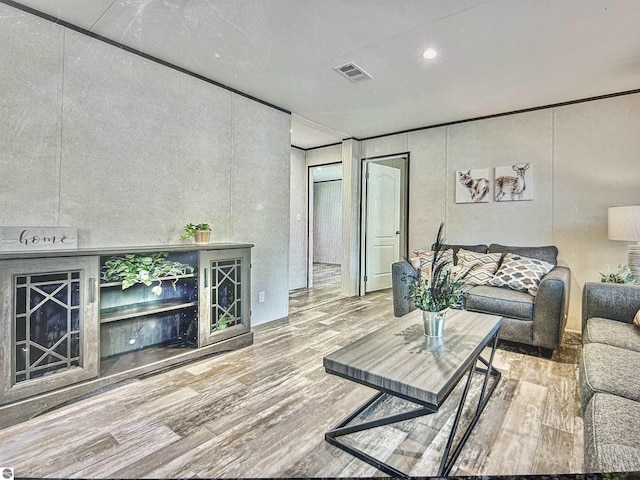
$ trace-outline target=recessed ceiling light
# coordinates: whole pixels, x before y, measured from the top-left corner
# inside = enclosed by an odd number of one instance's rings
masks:
[[[430,60],[436,58],[438,54],[436,50],[432,48],[428,48],[422,53],[423,58]]]

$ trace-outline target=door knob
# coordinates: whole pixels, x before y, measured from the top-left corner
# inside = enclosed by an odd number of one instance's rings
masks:
[[[396,230],[396,235],[400,235],[401,232],[398,230],[397,232]]]

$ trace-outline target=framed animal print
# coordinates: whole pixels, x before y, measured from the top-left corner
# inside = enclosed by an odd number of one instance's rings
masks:
[[[456,203],[485,203],[489,202],[491,197],[490,192],[490,169],[471,169],[456,172],[456,178],[455,199]]]
[[[534,185],[533,176],[533,167],[531,163],[526,163],[495,168],[494,193],[495,202],[514,201],[533,200]]]

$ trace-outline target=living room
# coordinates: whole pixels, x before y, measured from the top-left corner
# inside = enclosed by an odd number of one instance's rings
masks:
[[[506,245],[557,245],[559,262],[570,266],[572,275],[570,314],[566,329],[580,332],[581,288],[585,282],[600,280],[600,273],[616,271],[619,263],[626,263],[626,244],[609,240],[607,233],[607,207],[637,204],[639,200],[636,186],[640,180],[635,151],[638,142],[631,133],[639,126],[638,105],[640,93],[562,106],[392,135],[360,142],[361,158],[388,156],[410,152],[409,250],[428,248],[440,221],[446,221],[447,237],[451,243],[500,243]],[[455,172],[472,167],[481,169],[510,164],[511,160],[518,164],[535,163],[535,202],[456,203],[454,196],[457,181]],[[328,164],[341,157],[342,145],[335,145],[313,151],[313,165]],[[300,194],[291,208],[304,213],[307,200]],[[305,183],[306,170],[295,181]]]
[[[78,18],[67,17],[58,23],[42,1],[0,2],[3,103],[0,124],[3,140],[0,225],[77,227],[80,248],[109,248],[177,243],[185,222],[202,220],[212,224],[212,242],[248,242],[253,243],[251,281],[252,326],[274,329],[289,316],[290,273],[305,269],[288,259],[306,263],[305,244],[289,242],[297,213],[305,220],[307,167],[341,160],[343,167],[343,201],[349,211],[343,229],[342,293],[350,297],[359,294],[360,222],[360,160],[408,153],[410,160],[409,182],[408,251],[430,246],[440,222],[445,222],[447,240],[453,243],[496,243],[527,246],[556,245],[559,264],[571,268],[570,303],[566,331],[581,333],[582,287],[625,262],[627,243],[607,239],[607,207],[640,204],[640,173],[637,157],[640,146],[640,72],[632,68],[638,52],[626,51],[601,69],[620,71],[612,83],[609,78],[595,81],[598,90],[589,95],[575,95],[567,84],[559,85],[553,101],[533,104],[527,97],[519,101],[520,108],[489,110],[486,115],[461,116],[454,110],[447,121],[389,128],[376,135],[353,135],[334,144],[300,148],[291,140],[292,116],[287,107],[263,101],[254,91],[230,88],[180,65],[190,46],[179,38],[154,38],[157,50],[139,53],[134,32],[128,42],[87,34],[111,1]],[[532,166],[527,178],[533,201],[456,203],[457,172],[527,163]],[[212,48],[208,62],[220,61],[221,69],[237,69],[239,78],[248,74],[242,67]],[[480,104],[515,95],[505,81],[491,98],[478,98]],[[616,10],[617,2],[595,2],[594,8]],[[634,8],[623,1],[628,23],[633,23]],[[138,28],[146,22],[173,22],[140,16]],[[299,87],[312,95],[316,84]],[[48,470],[66,477],[63,468]],[[380,293],[380,302],[392,300]],[[306,188],[291,189],[290,182]],[[30,5],[42,14],[28,11]]]

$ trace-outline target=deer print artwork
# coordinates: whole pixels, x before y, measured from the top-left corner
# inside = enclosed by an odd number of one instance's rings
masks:
[[[528,186],[525,177],[526,172],[530,167],[530,163],[522,165],[514,165],[507,167],[500,167],[496,168],[495,188],[495,201],[532,200],[531,189],[527,190]],[[512,175],[515,171],[515,176]]]
[[[489,202],[489,195],[490,183],[487,179],[489,176],[489,169],[471,170],[457,172],[458,183],[456,187],[456,203],[470,203]]]

